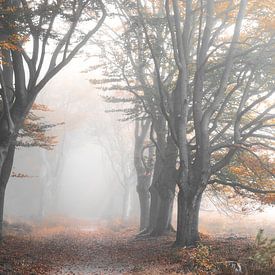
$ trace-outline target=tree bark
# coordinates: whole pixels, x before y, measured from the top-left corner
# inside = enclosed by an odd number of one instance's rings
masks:
[[[137,188],[137,192],[139,197],[140,207],[140,232],[148,227],[149,220],[150,202],[150,195],[149,191],[150,181],[150,176],[148,175],[141,175],[143,176],[139,176]]]
[[[172,229],[171,223],[173,207],[175,192],[177,173],[176,168],[176,164],[178,153],[177,148],[171,136],[167,136],[167,144],[165,150],[165,157],[158,183],[157,188],[158,193],[159,197],[159,207],[155,226],[152,231],[151,235],[156,236],[160,236],[168,232]]]
[[[169,190],[165,190],[165,194],[160,195],[160,202],[158,211],[157,220],[154,228],[151,233],[151,236],[160,236],[172,231],[171,230],[172,228],[171,223],[173,208],[173,203],[175,194],[175,190],[171,190],[167,189]]]
[[[149,168],[144,166],[144,162],[142,161],[143,157],[143,152],[144,144],[149,127],[151,121],[148,120],[144,121],[135,121],[135,141],[134,160],[134,164],[137,176],[137,187],[136,189],[139,197],[140,207],[140,231],[144,230],[148,225],[149,219],[150,195],[149,191],[151,176],[151,172]],[[152,155],[152,150],[149,149],[148,162],[149,164],[153,156]]]
[[[157,183],[153,180],[153,182],[149,189],[150,195],[150,204],[149,217],[149,221],[148,226],[142,233],[142,234],[146,234],[151,233],[154,228],[155,228],[157,221],[157,217],[159,209],[160,200],[158,192],[156,186]]]
[[[7,184],[8,181],[11,173],[13,162],[15,150],[15,146],[14,144],[10,144],[8,149],[3,149],[8,151],[7,152],[6,159],[5,159],[1,168],[0,183],[0,240],[2,239],[3,235],[3,220],[4,208],[5,192]]]
[[[1,181],[0,190],[0,240],[2,240],[3,234],[3,219],[4,207],[5,191],[5,186],[1,184],[3,183]]]
[[[178,196],[178,213],[177,232],[175,246],[196,246],[200,240],[198,228],[199,217],[199,213],[203,191],[199,190],[193,186],[186,186],[186,190],[180,189]]]
[[[149,220],[147,228],[140,234],[147,234],[152,232],[156,225],[158,212],[159,208],[160,200],[159,194],[157,188],[158,183],[160,176],[162,168],[162,160],[160,155],[158,151],[156,151],[156,158],[154,166],[154,170],[153,174],[152,183],[149,189],[150,195],[150,201]]]
[[[156,226],[158,215],[160,203],[160,198],[158,190],[158,187],[163,166],[163,160],[165,152],[166,142],[166,133],[167,131],[166,126],[166,122],[163,116],[159,116],[152,121],[157,138],[155,141],[150,134],[150,138],[153,143],[157,143],[156,155],[153,172],[152,183],[149,189],[150,195],[150,205],[149,218],[148,227],[139,234],[144,235],[150,234]]]

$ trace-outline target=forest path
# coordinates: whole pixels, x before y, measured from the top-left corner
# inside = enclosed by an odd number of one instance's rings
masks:
[[[133,227],[129,228],[121,227],[121,225],[112,225],[96,227],[92,225],[90,226],[80,226],[75,228],[69,227],[57,226],[53,228],[42,228],[38,230],[34,230],[29,234],[16,234],[6,236],[2,245],[0,245],[0,274],[71,274],[79,274],[83,275],[94,274],[152,274],[151,270],[160,266],[159,259],[166,258],[172,251],[173,236],[160,238],[157,242],[155,238],[145,239],[135,239],[137,229]]]
[[[126,229],[118,231],[114,231],[100,228],[96,230],[89,230],[89,228],[82,228],[78,231],[71,231],[53,237],[52,241],[55,243],[56,253],[62,255],[53,266],[55,266],[48,274],[86,274],[128,274],[137,271],[142,271],[143,269],[141,265],[143,262],[143,248],[146,240],[135,240],[136,231],[133,229]],[[158,253],[156,248],[154,253]],[[151,260],[153,261],[154,255]]]
[[[73,274],[77,275],[102,274],[144,274],[148,275],[165,274],[193,274],[188,272],[192,270],[200,270],[204,272],[216,268],[216,263],[223,261],[234,260],[246,265],[247,261],[254,249],[251,240],[247,238],[233,238],[202,235],[203,247],[188,249],[177,249],[172,247],[175,235],[158,238],[135,238],[137,230],[134,226],[127,228],[119,224],[103,225],[93,225],[63,226],[57,225],[49,227],[34,228],[28,233],[13,234],[9,231],[0,247],[0,274],[21,274],[32,275],[47,274],[60,275]],[[253,274],[275,274],[275,273],[267,273],[250,273]]]

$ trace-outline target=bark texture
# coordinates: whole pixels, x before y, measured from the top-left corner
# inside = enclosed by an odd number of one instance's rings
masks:
[[[2,167],[1,171],[0,184],[0,239],[2,239],[3,235],[3,220],[4,208],[5,192],[8,181],[11,173],[13,162],[15,147],[14,143],[13,145],[12,143],[9,147],[7,155]]]
[[[201,205],[202,192],[197,191],[191,190],[180,190],[178,194],[178,212],[177,233],[175,245],[182,246],[193,246],[197,244],[200,240],[198,228],[199,215],[200,203]]]
[[[143,155],[146,137],[149,129],[150,121],[146,120],[147,121],[136,121],[135,126],[135,142],[134,159],[134,163],[137,175],[137,187],[136,189],[139,197],[140,207],[140,231],[144,230],[148,225],[149,221],[150,197],[149,189],[151,181],[151,169],[147,165],[149,164],[152,157],[152,152],[150,149],[149,152],[147,164],[144,160]]]

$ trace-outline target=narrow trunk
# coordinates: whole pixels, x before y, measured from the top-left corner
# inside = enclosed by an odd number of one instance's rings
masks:
[[[175,245],[180,246],[196,246],[200,240],[198,228],[199,214],[200,207],[202,195],[202,193],[197,190],[190,189],[188,190],[183,190],[181,189],[178,194],[178,214],[177,229],[177,233]]]
[[[45,187],[43,182],[42,185],[42,186],[40,194],[39,209],[38,215],[38,219],[41,223],[44,218],[45,214]]]
[[[4,187],[1,183],[0,190],[0,240],[2,239],[3,235],[3,219],[4,207],[5,191],[5,185]]]
[[[15,149],[15,145],[13,144],[11,144],[8,149],[6,158],[3,163],[1,171],[0,182],[0,239],[2,239],[3,235],[3,220],[4,208],[5,192],[8,181],[10,176],[13,163]]]
[[[130,189],[128,185],[126,184],[124,191],[123,198],[123,203],[122,214],[122,218],[123,222],[127,223],[126,222],[128,221],[130,208]]]
[[[50,200],[50,196],[49,196],[51,185],[52,171],[51,167],[46,150],[41,150],[43,164],[41,172],[40,177],[42,180],[40,196],[40,203],[39,207],[38,218],[40,222],[44,219],[46,214],[47,204],[49,204]]]

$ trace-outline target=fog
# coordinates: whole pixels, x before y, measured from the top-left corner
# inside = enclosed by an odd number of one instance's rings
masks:
[[[89,80],[91,76],[83,71],[87,69],[89,61],[77,58],[49,83],[36,102],[47,105],[51,111],[41,113],[44,122],[59,124],[49,130],[49,135],[56,136],[57,143],[51,151],[37,147],[18,147],[16,151],[13,172],[27,175],[27,177],[12,177],[7,187],[5,202],[5,220],[40,221],[49,217],[66,217],[74,219],[83,219],[93,221],[123,219],[123,201],[125,190],[121,183],[124,173],[128,174],[130,193],[127,206],[127,216],[134,224],[138,223],[139,210],[136,189],[136,178],[135,174],[131,176],[133,172],[133,121],[120,121],[123,114],[105,111],[111,109],[110,105],[103,100],[101,96],[105,93],[92,85]],[[233,213],[224,213],[221,209],[217,209],[206,197],[203,204],[207,207],[201,211],[200,229],[210,233],[233,232],[256,234],[258,228],[264,227],[267,233],[271,233],[275,225],[273,208],[263,206],[263,211],[245,215]],[[176,213],[173,213],[173,225],[176,226]],[[238,218],[238,224],[234,223]],[[114,139],[118,138],[118,142]]]
[[[272,1],[233,1],[207,0],[201,1],[83,0],[0,0],[0,274],[238,274],[275,274],[275,138],[274,134],[275,118],[275,52],[274,19],[275,7]]]
[[[39,147],[17,148],[13,171],[17,173],[25,174],[29,177],[23,178],[12,177],[6,191],[5,208],[5,217],[10,218],[15,217],[39,219],[41,214],[40,203],[44,204],[43,215],[67,215],[71,217],[91,219],[121,217],[123,189],[117,179],[115,174],[121,171],[115,171],[106,152],[106,148],[103,147],[104,141],[114,137],[114,125],[119,125],[118,116],[105,113],[105,104],[100,96],[100,91],[96,90],[89,82],[88,76],[81,73],[86,64],[81,67],[81,61],[76,60],[59,74],[48,86],[36,102],[47,105],[50,111],[42,114],[46,123],[65,123],[56,126],[49,130],[49,135],[57,136],[57,143],[51,151]],[[125,150],[131,151],[131,140],[127,137],[127,142]],[[111,160],[117,162],[118,152],[108,152],[115,159]],[[121,127],[131,127],[130,123],[126,122]],[[57,196],[55,203],[53,201],[53,196]],[[129,161],[132,156],[128,155]],[[132,192],[134,197],[136,192]]]

